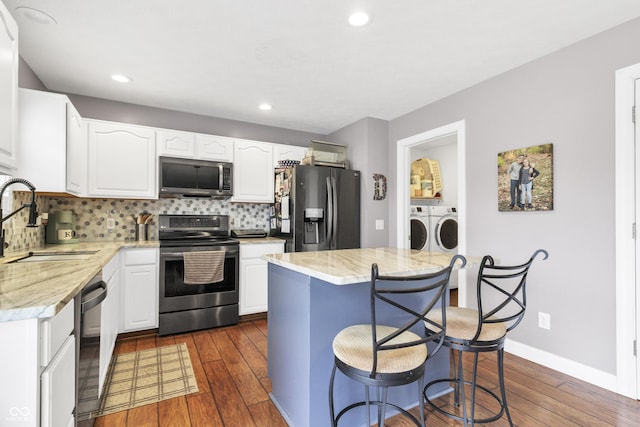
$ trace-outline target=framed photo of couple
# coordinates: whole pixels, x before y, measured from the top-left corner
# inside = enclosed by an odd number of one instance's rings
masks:
[[[546,211],[553,210],[553,143],[545,144],[506,151],[498,154],[498,210],[502,212],[523,211]]]

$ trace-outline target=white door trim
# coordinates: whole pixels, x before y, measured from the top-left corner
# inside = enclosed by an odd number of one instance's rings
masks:
[[[637,358],[633,353],[633,344],[636,339],[637,318],[636,307],[635,242],[632,235],[632,226],[635,221],[635,175],[634,128],[632,120],[632,108],[634,104],[634,81],[640,78],[640,63],[616,71],[615,82],[615,238],[616,260],[615,264],[616,276],[616,340],[617,392],[633,399],[638,399],[638,373]]]
[[[423,132],[397,141],[397,151],[396,155],[397,161],[396,169],[397,173],[396,179],[397,185],[397,203],[396,208],[397,240],[396,244],[398,248],[410,248],[410,209],[409,182],[411,162],[410,152],[411,148],[443,137],[453,135],[457,135],[458,203],[458,249],[460,254],[466,254],[466,156],[465,151],[466,143],[465,120],[456,122]],[[459,274],[459,304],[463,306],[466,301],[466,274]]]

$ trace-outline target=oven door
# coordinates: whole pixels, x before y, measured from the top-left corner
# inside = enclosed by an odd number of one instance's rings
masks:
[[[237,246],[187,246],[183,247],[161,247],[160,252],[159,291],[159,310],[160,314],[189,310],[200,309],[238,304],[239,294],[238,286],[239,280],[239,250]],[[188,285],[184,283],[184,265],[183,254],[187,252],[220,250],[225,249],[224,278],[221,282],[202,285]]]

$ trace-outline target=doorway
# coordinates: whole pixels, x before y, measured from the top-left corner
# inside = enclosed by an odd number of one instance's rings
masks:
[[[466,254],[466,170],[465,166],[466,162],[465,148],[466,144],[465,127],[465,121],[462,120],[402,139],[397,142],[397,163],[396,167],[397,173],[397,199],[396,214],[397,238],[396,247],[401,248],[410,248],[410,183],[409,179],[411,172],[411,150],[420,147],[427,147],[445,138],[455,141],[457,152],[457,199],[454,203],[458,208],[458,251],[462,254]],[[467,306],[466,275],[461,273],[458,278],[458,304],[463,307]]]
[[[640,150],[635,150],[636,140],[639,135],[637,119],[634,125],[634,110],[636,105],[640,105],[640,63],[617,71],[615,78],[615,218],[616,274],[616,342],[617,392],[633,399],[640,397],[640,364],[637,354],[637,332],[640,328],[640,321],[637,309],[639,302],[638,281],[640,264],[636,261],[640,243],[637,237],[636,212],[640,212]]]

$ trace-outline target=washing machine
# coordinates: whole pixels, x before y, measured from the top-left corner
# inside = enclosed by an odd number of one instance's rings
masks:
[[[424,250],[429,250],[429,245],[431,240],[430,217],[430,211],[428,206],[410,206],[410,221],[411,243],[411,249]]]
[[[430,237],[429,250],[435,252],[439,252],[456,253],[458,246],[458,219],[457,208],[450,206],[429,206]]]

